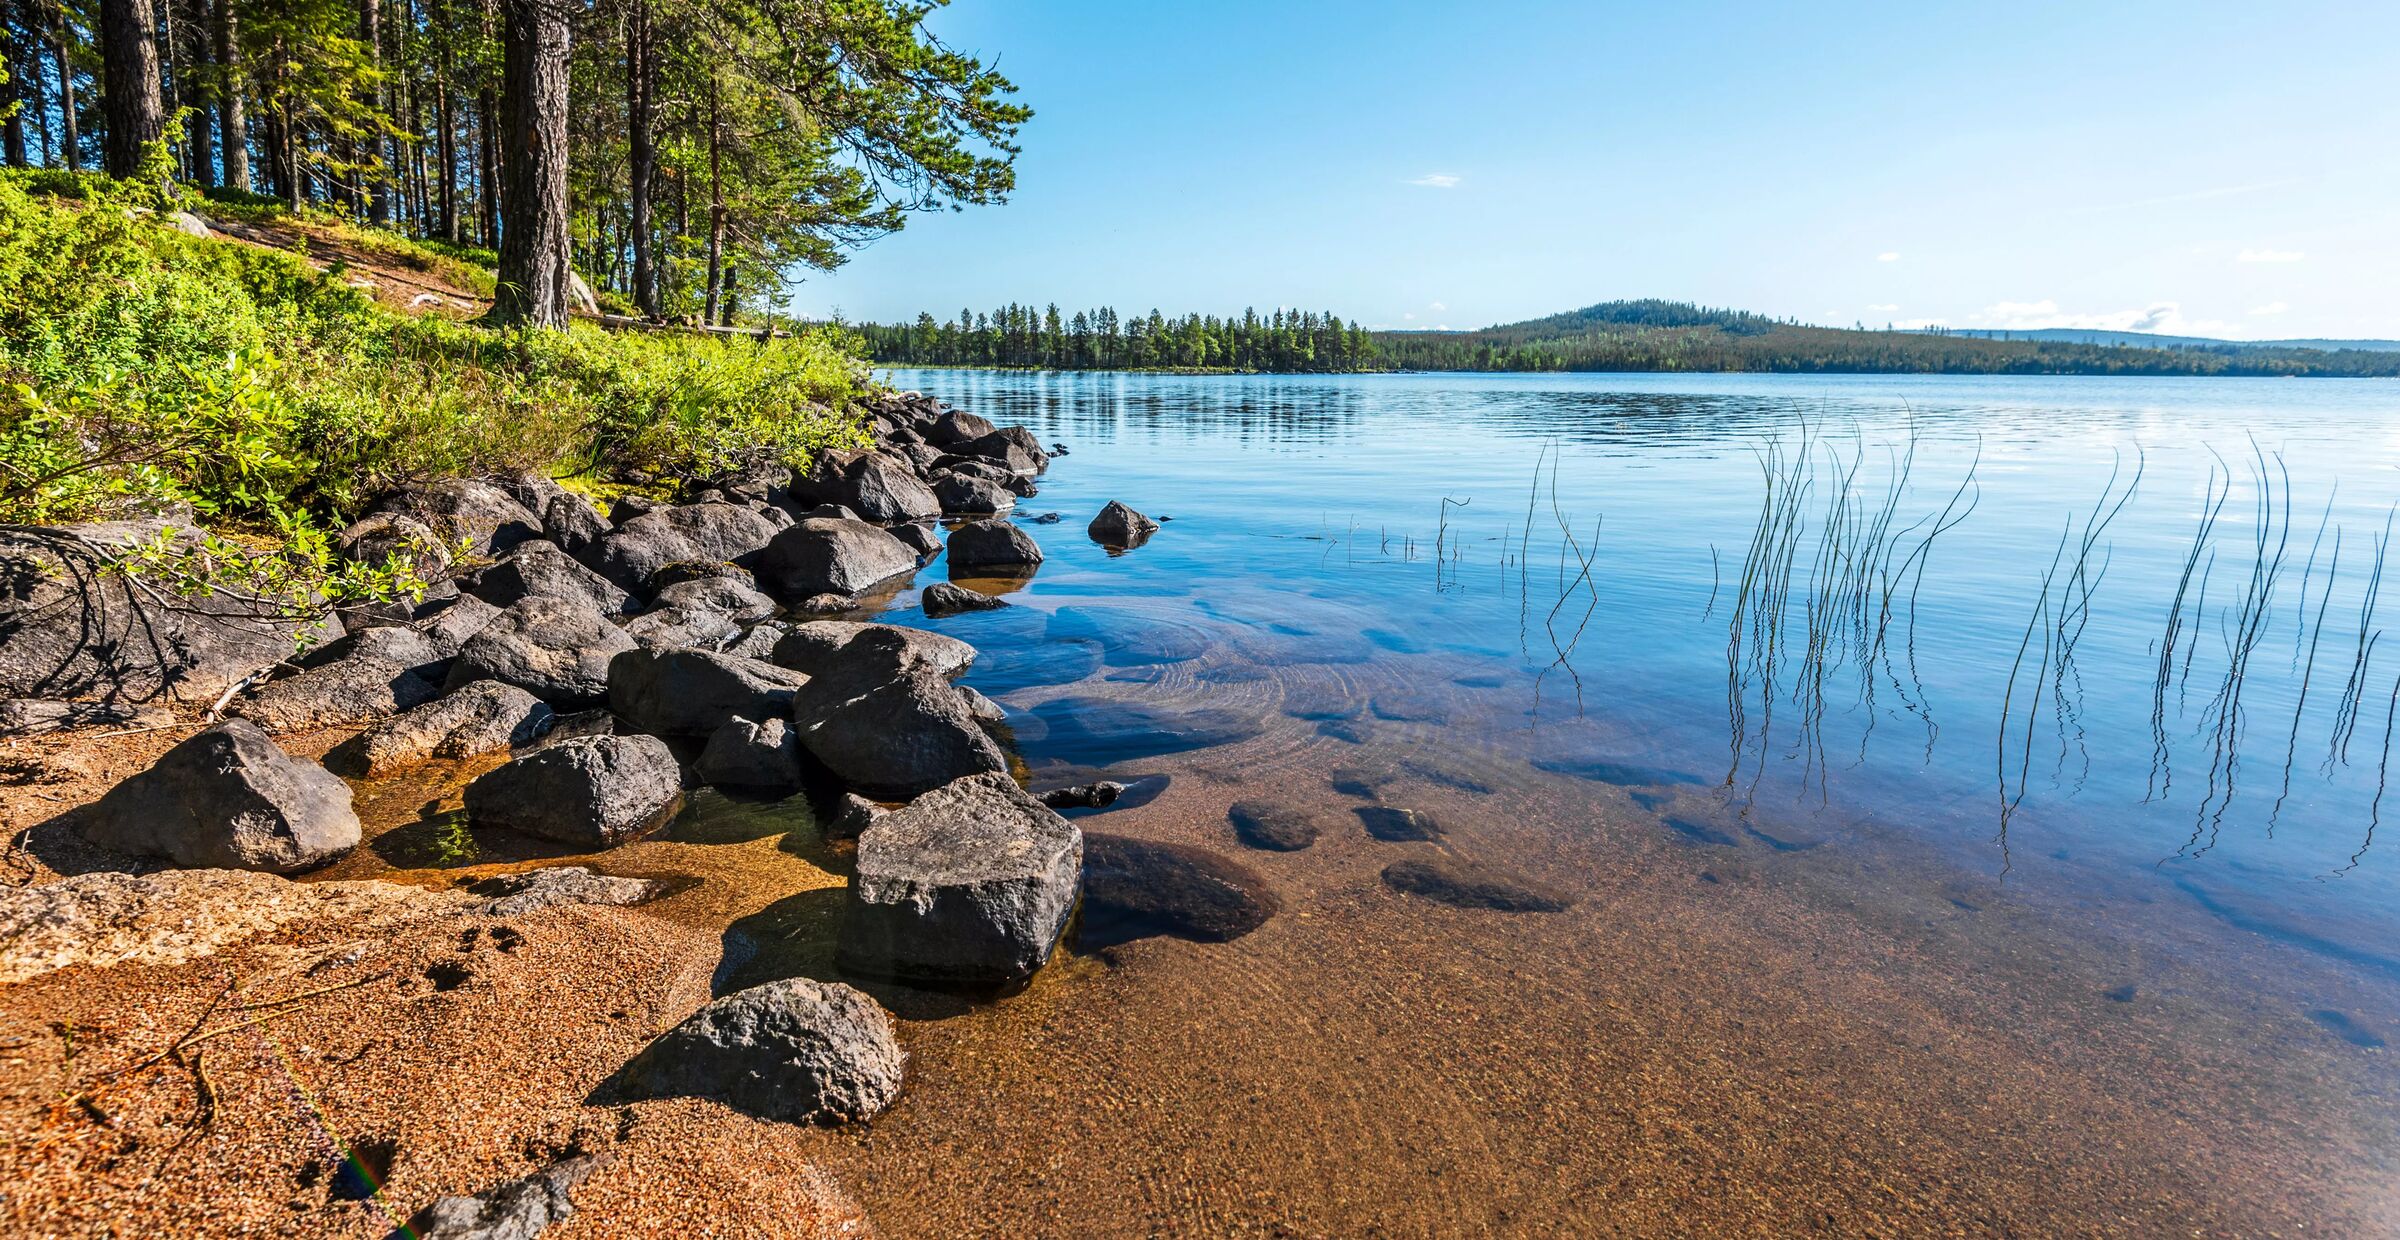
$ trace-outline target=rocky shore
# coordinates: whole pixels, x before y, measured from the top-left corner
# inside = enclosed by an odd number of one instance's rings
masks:
[[[872,406],[874,449],[824,455],[803,474],[771,463],[681,485],[668,501],[630,492],[607,509],[543,476],[441,481],[388,494],[337,540],[352,559],[410,558],[432,586],[420,600],[298,615],[229,590],[182,598],[107,568],[126,545],[190,536],[188,518],[0,532],[0,736],[66,738],[9,758],[10,868],[0,906],[0,1044],[11,1059],[0,1164],[11,1184],[0,1218],[36,1232],[75,1231],[133,1214],[172,1231],[206,1220],[306,1233],[531,1236],[598,1199],[625,1213],[610,1230],[682,1235],[696,1218],[741,1234],[855,1234],[869,1225],[832,1182],[801,1170],[771,1191],[688,1180],[709,1159],[736,1160],[775,1125],[865,1123],[907,1088],[907,1053],[879,994],[1005,995],[1034,980],[1078,916],[1159,921],[1201,940],[1246,934],[1275,909],[1240,867],[1197,851],[1086,838],[1060,811],[1106,808],[1120,790],[1108,782],[1031,795],[1013,772],[1002,708],[957,681],[977,652],[954,637],[865,620],[945,553],[952,577],[1027,581],[1044,555],[1010,516],[1063,449],[912,393],[885,394]],[[294,880],[341,860],[368,839],[357,801],[431,763],[465,766],[464,829],[526,840],[530,854],[599,855],[665,826],[699,787],[805,803],[826,863],[849,872],[832,919],[835,970],[728,989],[689,974],[709,953],[688,929],[626,914],[662,884],[571,865],[522,866],[444,892],[383,882]],[[202,1204],[122,1183],[120,1165],[169,1184],[191,1160],[280,1187]],[[301,1122],[219,1124],[243,1091],[271,1090],[276,1056]],[[1114,553],[1140,546],[1160,525],[1112,501],[1086,532]],[[455,1113],[450,1149],[399,1140],[396,1107]],[[1008,606],[950,581],[924,585],[928,617]],[[537,1101],[493,1077],[573,1082],[583,1099]],[[387,1123],[329,1125],[326,1092]],[[501,967],[521,990],[512,1000],[464,983]],[[335,1070],[314,1061],[325,1043],[355,1047]]]

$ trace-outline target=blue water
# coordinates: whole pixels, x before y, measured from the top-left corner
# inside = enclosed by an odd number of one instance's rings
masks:
[[[1714,787],[1763,843],[1841,844],[1864,821],[1904,828],[1945,849],[1963,874],[2105,900],[2172,900],[2369,973],[2400,976],[2393,848],[2400,793],[2380,797],[2400,656],[2400,589],[2365,611],[2377,548],[2400,490],[2400,387],[2385,382],[2186,379],[1545,375],[1227,376],[900,371],[892,379],[1070,447],[1017,517],[1061,513],[1035,530],[1050,560],[1015,596],[1033,606],[950,624],[988,652],[975,681],[995,696],[1097,676],[1124,689],[1203,648],[1230,649],[1276,674],[1376,666],[1406,681],[1328,704],[1321,728],[1435,725],[1461,747],[1517,749],[1537,768],[1615,782]],[[1084,770],[1177,747],[1179,733],[1120,692],[1117,715],[1051,708],[1019,726],[1029,762]],[[1782,604],[1741,591],[1772,475],[1801,489],[1768,542],[1792,557]],[[1115,557],[1085,539],[1082,526],[1110,498],[1171,521],[1148,545]],[[1184,742],[1235,736],[1240,720],[1200,719]]]

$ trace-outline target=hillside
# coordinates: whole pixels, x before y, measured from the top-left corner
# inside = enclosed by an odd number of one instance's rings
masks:
[[[2128,331],[2064,328],[2006,331],[1996,329],[1927,329],[1922,334],[1963,336],[1992,339],[2045,341],[2158,348],[2229,348],[2242,351],[2275,351],[2290,350],[2400,352],[2400,340],[2304,338],[2244,341],[2205,337],[2174,336]]]
[[[1608,302],[1544,318],[1462,332],[1376,332],[1373,336],[1380,368],[1405,370],[1864,373],[2072,374],[2400,377],[2400,352],[2200,343],[2165,348],[2059,339],[1997,339],[1979,335],[1838,329],[1788,323],[1753,314],[1657,300]]]

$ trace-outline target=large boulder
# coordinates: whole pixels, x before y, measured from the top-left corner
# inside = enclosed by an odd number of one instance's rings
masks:
[[[1091,540],[1113,550],[1139,547],[1160,529],[1159,523],[1122,503],[1112,499],[1086,528]]]
[[[945,446],[951,454],[985,459],[1000,465],[1014,473],[1031,475],[1046,469],[1047,457],[1028,433],[1022,433],[1022,428],[1010,428]]]
[[[303,667],[315,668],[354,658],[372,658],[396,664],[437,684],[446,675],[450,661],[457,651],[457,644],[445,644],[412,625],[379,625],[353,631],[342,639],[307,652],[298,659]]]
[[[963,411],[953,410],[942,415],[923,432],[929,443],[944,447],[976,439],[993,433],[998,429],[996,425],[983,417]]]
[[[501,555],[522,543],[543,535],[540,518],[495,483],[467,479],[451,479],[402,489],[374,503],[373,512],[411,518],[431,530],[444,546],[463,545],[469,554],[481,556]]]
[[[907,462],[876,452],[858,459],[848,470],[848,494],[833,501],[850,508],[865,520],[877,522],[907,522],[938,516],[943,508]]]
[[[567,552],[551,542],[536,540],[518,546],[509,556],[475,574],[466,586],[473,596],[503,608],[522,598],[537,595],[580,601],[609,616],[634,611],[634,600],[628,591],[575,560]]]
[[[496,680],[517,686],[558,708],[577,709],[603,704],[608,696],[610,659],[637,646],[635,640],[583,603],[532,595],[513,604],[465,643],[451,667],[446,686],[456,689],[479,680]]]
[[[791,702],[803,749],[853,789],[876,798],[903,800],[973,774],[1006,770],[1006,757],[980,724],[967,698],[941,674],[915,664],[907,638],[886,630],[862,633],[851,642],[845,657],[804,685]]]
[[[477,827],[497,827],[584,847],[605,848],[624,842],[660,819],[676,802],[681,790],[679,767],[671,751],[657,737],[604,735],[572,738],[543,747],[486,773],[468,786],[463,797],[470,822]]]
[[[883,529],[861,521],[832,518],[808,518],[774,536],[757,565],[760,581],[783,598],[796,600],[826,593],[854,595],[882,581],[911,572],[919,565],[915,552]]]
[[[629,590],[640,589],[653,573],[671,563],[688,560],[726,561],[749,567],[777,535],[777,526],[748,506],[725,503],[701,503],[657,509],[625,521],[588,552],[590,565],[608,579]]]
[[[1016,498],[1010,490],[998,482],[956,471],[944,470],[935,475],[931,492],[936,498],[941,514],[953,516],[990,516],[1014,510]]]
[[[383,719],[428,702],[440,694],[436,684],[408,666],[371,654],[357,654],[273,681],[229,707],[228,713],[252,720],[274,731],[289,731]]]
[[[741,625],[723,613],[703,608],[673,606],[647,612],[628,622],[623,629],[644,650],[692,649],[723,650],[737,641],[742,634]]]
[[[637,1098],[692,1096],[712,1098],[762,1118],[793,1122],[845,1123],[871,1120],[895,1100],[901,1089],[905,1061],[890,1017],[875,1001],[851,986],[789,977],[717,998],[653,1043],[625,1067],[620,1082],[626,1095]]]
[[[819,620],[788,625],[774,647],[771,660],[781,667],[810,676],[823,674],[848,656],[853,641],[870,632],[888,635],[900,641],[902,666],[929,670],[953,680],[970,667],[978,654],[972,645],[947,635],[907,627],[870,622]]]
[[[117,785],[82,815],[81,831],[91,842],[129,855],[165,857],[179,866],[291,873],[316,867],[352,851],[362,838],[348,785],[324,768],[286,755],[255,723],[236,718],[207,729],[176,745],[145,771]]]
[[[736,716],[712,733],[693,767],[696,780],[710,786],[762,790],[782,790],[797,787],[802,775],[797,737],[784,719],[768,719],[762,722]]]
[[[808,683],[808,678],[770,663],[702,650],[635,650],[618,654],[609,667],[609,704],[613,712],[638,730],[656,735],[697,739],[709,737],[734,716],[755,720],[788,717],[796,692]]]
[[[948,560],[953,576],[983,568],[1019,569],[1040,564],[1044,558],[1041,549],[1031,535],[1012,523],[1004,520],[983,520],[962,525],[952,532],[948,544]]]
[[[520,688],[495,681],[478,681],[443,697],[376,724],[332,749],[324,758],[327,768],[353,778],[378,778],[432,759],[461,759],[531,743],[547,731],[556,717],[550,707]]]
[[[342,637],[342,625],[329,614],[299,615],[228,592],[180,596],[107,570],[128,544],[180,533],[163,522],[126,522],[63,528],[0,528],[0,698],[213,702],[228,689],[292,656],[297,643],[321,643]]]
[[[661,589],[653,599],[652,610],[671,607],[683,607],[715,611],[741,624],[749,624],[769,618],[777,610],[773,600],[753,587],[745,577],[718,576],[678,581]]]
[[[919,796],[899,810],[880,815],[859,837],[856,865],[837,948],[840,966],[858,974],[941,984],[1005,987],[1024,982],[1046,961],[1074,909],[1082,871],[1082,837],[1077,828],[1018,787],[1005,774],[989,773],[962,779]]]
[[[588,553],[614,528],[591,500],[560,488],[538,511],[549,539],[571,554],[579,557]]]

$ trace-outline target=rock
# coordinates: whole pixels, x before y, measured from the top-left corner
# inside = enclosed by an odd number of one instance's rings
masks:
[[[636,494],[623,494],[612,501],[606,516],[612,526],[620,526],[636,517],[655,511],[665,506],[657,500],[647,496]]]
[[[794,693],[807,683],[807,677],[766,662],[701,650],[636,650],[618,654],[610,665],[608,702],[613,712],[639,731],[664,736],[696,739],[709,737],[735,716],[753,720],[790,717]]]
[[[889,533],[913,551],[921,562],[939,553],[942,549],[942,541],[932,526],[924,523],[908,523],[890,527]]]
[[[289,757],[253,722],[236,718],[206,729],[172,748],[147,770],[115,786],[83,815],[81,833],[95,844],[126,854],[163,857],[185,868],[217,868],[289,873],[314,868],[348,853],[361,841],[361,825],[352,808],[350,787],[320,766]]]
[[[809,596],[792,605],[792,610],[800,614],[816,616],[834,616],[853,609],[857,601],[850,595],[828,592]]]
[[[719,787],[780,790],[798,787],[802,776],[797,737],[784,719],[769,719],[758,723],[736,715],[711,735],[694,767],[695,777],[702,783]]]
[[[939,448],[922,442],[903,442],[894,438],[891,447],[902,458],[922,477],[930,473],[944,454]]]
[[[1057,524],[1063,520],[1062,514],[1055,512],[1046,512],[1031,518],[1029,523],[1046,525]]]
[[[689,582],[723,579],[751,589],[757,588],[755,578],[749,569],[724,561],[700,560],[673,561],[654,571],[644,584],[644,591],[655,600],[677,585]]]
[[[762,582],[783,598],[800,599],[823,593],[854,595],[882,581],[914,571],[918,565],[917,555],[909,546],[878,527],[861,522],[834,518],[809,518],[776,535],[763,552],[758,569]]]
[[[626,1067],[621,1079],[626,1095],[637,1098],[692,1096],[711,1098],[762,1118],[792,1122],[843,1123],[868,1121],[882,1112],[900,1094],[905,1060],[889,1016],[872,998],[847,985],[788,977],[729,994],[709,1004],[651,1044]]]
[[[1104,946],[1159,934],[1207,942],[1231,941],[1257,929],[1279,910],[1279,903],[1257,874],[1206,849],[1089,832],[1085,840],[1082,942],[1088,946]]]
[[[934,444],[943,447],[992,434],[998,429],[995,424],[984,418],[964,411],[952,410],[939,417],[924,432],[925,439]]]
[[[529,1240],[573,1214],[572,1191],[607,1159],[599,1155],[580,1155],[564,1159],[541,1171],[472,1196],[444,1196],[413,1216],[401,1233],[415,1240]]]
[[[1006,520],[983,520],[962,525],[952,532],[948,544],[948,561],[953,576],[979,568],[1016,568],[1041,564],[1043,553],[1031,535]]]
[[[885,658],[872,677],[850,666],[860,658],[812,680],[793,703],[802,747],[848,786],[875,798],[905,799],[976,773],[1005,771],[1007,760],[956,688],[938,674],[921,668],[895,672]]]
[[[652,610],[678,606],[716,611],[739,624],[750,624],[769,618],[776,610],[774,602],[743,579],[728,577],[712,577],[679,582],[666,587],[653,599]]]
[[[1007,489],[997,482],[952,471],[942,471],[935,476],[932,488],[942,514],[954,516],[990,516],[1010,511],[1015,507],[1016,497]]]
[[[628,906],[641,903],[663,893],[664,884],[648,879],[603,875],[587,866],[554,866],[495,876],[468,884],[463,891],[480,899],[466,911],[494,917],[512,917],[563,905]]]
[[[1015,785],[1005,774],[993,772],[958,780],[922,794],[904,808],[881,815],[861,836],[837,953],[841,967],[860,974],[942,984],[1009,986],[1024,982],[1046,961],[1074,908],[1083,868],[1080,831]]]
[[[956,689],[965,703],[970,715],[980,722],[987,724],[997,724],[1007,721],[1008,715],[1006,709],[972,686],[956,685]]]
[[[742,633],[741,625],[729,615],[711,609],[683,606],[670,606],[647,612],[628,622],[622,630],[645,650],[697,649],[721,650],[737,641]]]
[[[424,636],[447,655],[455,656],[467,642],[486,628],[502,614],[503,610],[470,595],[459,595],[429,614],[421,612],[408,626]]]
[[[861,519],[860,514],[847,506],[836,503],[824,503],[815,506],[799,514],[800,519],[834,519],[855,521]]]
[[[1087,532],[1092,541],[1113,549],[1128,549],[1140,546],[1160,528],[1158,523],[1118,501],[1111,500],[1088,526]]]
[[[925,669],[953,680],[971,666],[978,654],[973,646],[959,639],[924,630],[871,622],[818,620],[787,626],[771,657],[778,666],[810,676],[819,675],[835,667],[856,640],[869,632],[889,635],[900,642],[903,667]]]
[[[397,558],[414,568],[421,580],[437,581],[447,574],[453,563],[450,545],[426,523],[406,514],[385,512],[369,514],[341,530],[332,541],[335,553],[348,562],[378,566]]]
[[[1037,446],[1029,446],[1030,436],[1012,437],[1011,432],[1022,428],[1011,429],[947,445],[950,454],[986,459],[1017,474],[1034,474],[1046,468],[1047,459]]]
[[[166,967],[209,956],[297,923],[337,924],[366,935],[457,908],[462,897],[384,881],[297,882],[270,874],[225,869],[166,870],[144,875],[101,870],[27,887],[0,886],[0,985],[10,985],[79,964],[101,968],[127,964]]]
[[[492,770],[468,785],[463,798],[470,822],[477,827],[498,827],[579,846],[606,848],[626,841],[662,817],[676,802],[681,790],[679,768],[669,748],[654,736],[585,736],[556,742]]]
[[[413,518],[431,531],[444,547],[464,544],[469,555],[497,556],[543,534],[540,519],[494,483],[465,479],[451,479],[402,489],[374,503],[373,512]]]
[[[229,707],[228,713],[280,732],[383,719],[438,697],[439,687],[422,675],[388,659],[359,654],[273,681]]]
[[[553,498],[568,493],[558,482],[543,473],[535,471],[525,471],[517,473],[490,478],[491,484],[527,511],[539,515]]]
[[[202,218],[188,211],[179,210],[168,213],[166,218],[170,226],[179,232],[192,237],[206,239],[211,236],[209,226]]]
[[[1045,805],[1055,810],[1074,809],[1103,809],[1113,804],[1124,791],[1124,785],[1114,781],[1098,781],[1093,783],[1052,790],[1041,794],[1040,798]]]
[[[298,644],[328,643],[344,634],[332,616],[295,616],[223,592],[181,597],[141,588],[106,569],[128,543],[176,534],[165,522],[127,522],[60,528],[13,527],[0,530],[0,698],[57,700],[102,699],[123,702],[177,701],[211,704],[230,687],[292,656]]]
[[[921,608],[927,616],[937,618],[957,614],[998,609],[1011,605],[1005,600],[982,594],[948,582],[935,582],[922,589],[919,601]]]
[[[1306,849],[1315,843],[1321,833],[1318,824],[1305,812],[1291,807],[1255,801],[1242,801],[1232,805],[1227,812],[1238,838],[1250,848],[1272,851],[1297,851]]]
[[[15,699],[0,701],[0,737],[35,735],[54,731],[93,727],[121,728],[166,726],[174,722],[173,712],[162,706],[140,706],[116,703],[88,703]]]
[[[550,497],[539,513],[549,539],[572,555],[580,556],[595,548],[614,528],[590,500],[562,488],[558,494]]]
[[[502,608],[522,598],[537,595],[583,602],[604,615],[618,615],[635,611],[634,600],[628,591],[579,563],[557,545],[536,539],[520,545],[505,559],[472,575],[466,587],[471,595]]]
[[[815,455],[806,471],[790,475],[785,502],[796,509],[832,504],[846,504],[854,489],[850,480],[851,467],[867,453],[851,450],[822,450]]]
[[[556,707],[575,709],[602,704],[607,696],[608,661],[616,654],[635,647],[634,639],[581,603],[534,595],[514,603],[466,643],[453,663],[446,684],[452,690],[482,679],[498,680],[522,688]]]
[[[456,760],[532,743],[549,730],[555,718],[553,710],[521,688],[490,680],[478,681],[373,726],[337,746],[324,757],[327,768],[352,778],[375,779],[433,759]]]
[[[736,641],[723,648],[722,652],[739,657],[771,661],[774,648],[792,626],[778,621],[765,621],[753,626]]]
[[[886,811],[876,803],[854,793],[844,792],[830,813],[823,818],[822,829],[825,837],[832,840],[856,840]]]
[[[1432,841],[1444,835],[1443,829],[1431,815],[1417,810],[1382,806],[1358,807],[1355,812],[1372,838],[1389,842]]]
[[[384,625],[355,631],[344,638],[307,653],[300,661],[304,667],[317,668],[354,658],[366,658],[395,664],[436,684],[446,675],[449,664],[457,649],[455,644],[446,646],[415,627],[403,625]]]
[[[877,522],[908,522],[939,516],[944,509],[932,491],[919,481],[907,463],[883,454],[867,454],[852,465],[848,474],[849,492],[838,501],[866,520]]]
[[[1393,863],[1382,870],[1382,880],[1393,889],[1457,907],[1516,912],[1558,912],[1572,906],[1575,896],[1512,874],[1454,858],[1413,858]]]
[[[751,508],[723,502],[660,508],[622,523],[592,550],[589,565],[606,578],[629,590],[640,588],[656,571],[673,562],[692,560],[724,561],[750,567],[777,536],[777,527]]]

